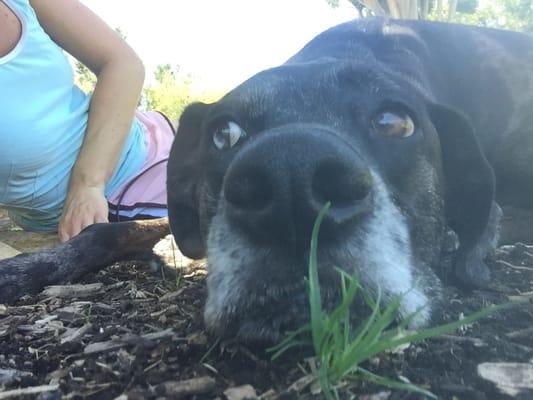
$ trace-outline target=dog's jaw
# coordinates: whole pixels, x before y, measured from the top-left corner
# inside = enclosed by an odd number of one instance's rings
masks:
[[[210,225],[208,240],[208,296],[204,316],[207,328],[222,336],[235,336],[241,340],[264,341],[277,340],[283,329],[298,328],[294,324],[303,324],[308,313],[304,278],[307,274],[306,255],[297,260],[287,260],[268,247],[259,247],[231,227],[223,213],[223,198]],[[374,297],[379,291],[385,305],[397,296],[401,299],[399,311],[402,318],[411,318],[411,328],[422,327],[429,322],[433,303],[440,295],[440,282],[427,265],[418,265],[411,252],[411,244],[407,224],[399,209],[393,203],[385,185],[374,171],[374,195],[376,205],[371,215],[357,226],[352,233],[332,244],[319,247],[318,257],[322,274],[333,276],[335,266],[357,275],[363,287]],[[326,293],[336,291],[339,280],[329,279],[322,289]]]

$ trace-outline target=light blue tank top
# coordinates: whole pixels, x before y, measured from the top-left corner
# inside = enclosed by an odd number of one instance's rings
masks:
[[[67,191],[70,173],[81,146],[87,125],[90,97],[75,86],[72,68],[62,49],[58,47],[42,29],[28,0],[2,0],[18,16],[22,25],[22,37],[14,49],[8,54],[0,58],[0,207],[7,208],[14,221],[25,229],[38,230],[56,230]],[[146,155],[143,126],[139,121],[134,120],[118,164],[105,189],[106,196],[112,194],[140,170]]]

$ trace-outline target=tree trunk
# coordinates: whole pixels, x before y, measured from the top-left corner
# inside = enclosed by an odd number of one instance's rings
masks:
[[[456,11],[457,7],[457,4],[458,0],[449,0],[449,4],[447,20],[450,21],[454,15]]]

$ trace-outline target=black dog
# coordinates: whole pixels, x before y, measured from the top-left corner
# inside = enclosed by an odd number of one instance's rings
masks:
[[[306,314],[305,283],[311,231],[316,215],[327,201],[333,202],[318,239],[321,281],[326,295],[339,287],[339,276],[334,267],[357,273],[364,286],[372,292],[380,291],[385,299],[404,294],[401,311],[404,316],[419,311],[412,323],[416,326],[427,324],[441,296],[441,280],[445,272],[439,269],[443,249],[453,230],[459,241],[452,274],[456,282],[468,286],[485,286],[490,274],[482,259],[495,246],[501,212],[494,200],[533,206],[533,169],[528,165],[533,153],[533,38],[524,34],[441,23],[407,21],[361,20],[337,26],[319,35],[282,66],[259,73],[213,104],[192,104],[183,114],[168,164],[168,186],[171,229],[182,252],[192,258],[208,257],[208,297],[205,312],[206,326],[218,334],[250,339],[273,339],[282,331],[299,324]]]

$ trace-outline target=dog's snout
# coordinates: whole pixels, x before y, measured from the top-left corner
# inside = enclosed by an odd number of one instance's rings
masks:
[[[326,202],[330,202],[331,206],[326,221],[325,229],[346,227],[357,221],[358,217],[371,211],[372,201],[372,176],[368,168],[362,165],[359,159],[354,155],[348,156],[340,154],[338,160],[326,160],[319,163],[313,176],[311,186],[311,194],[314,207],[314,211],[318,213]]]
[[[349,159],[341,158],[333,161],[327,160],[319,162],[312,178],[311,186],[313,199],[322,205],[328,201],[332,203],[332,213],[337,210],[346,208],[351,209],[355,207],[369,195],[371,189],[372,181],[371,175],[367,168],[359,168],[351,164]]]
[[[230,178],[226,181],[225,190],[225,199],[234,207],[244,212],[248,211],[251,213],[261,210],[269,206],[273,199],[274,189],[270,183],[267,172],[264,168],[258,167],[243,167],[236,170]]]
[[[368,212],[371,208],[372,177],[368,168],[357,152],[336,136],[328,132],[301,129],[296,131],[286,132],[277,131],[263,135],[238,154],[230,165],[224,181],[223,191],[228,219],[239,229],[245,229],[250,238],[271,241],[292,242],[305,245],[309,242],[314,220],[327,201],[331,202],[331,207],[323,225],[323,231],[334,237],[335,233],[355,222],[359,216]]]

